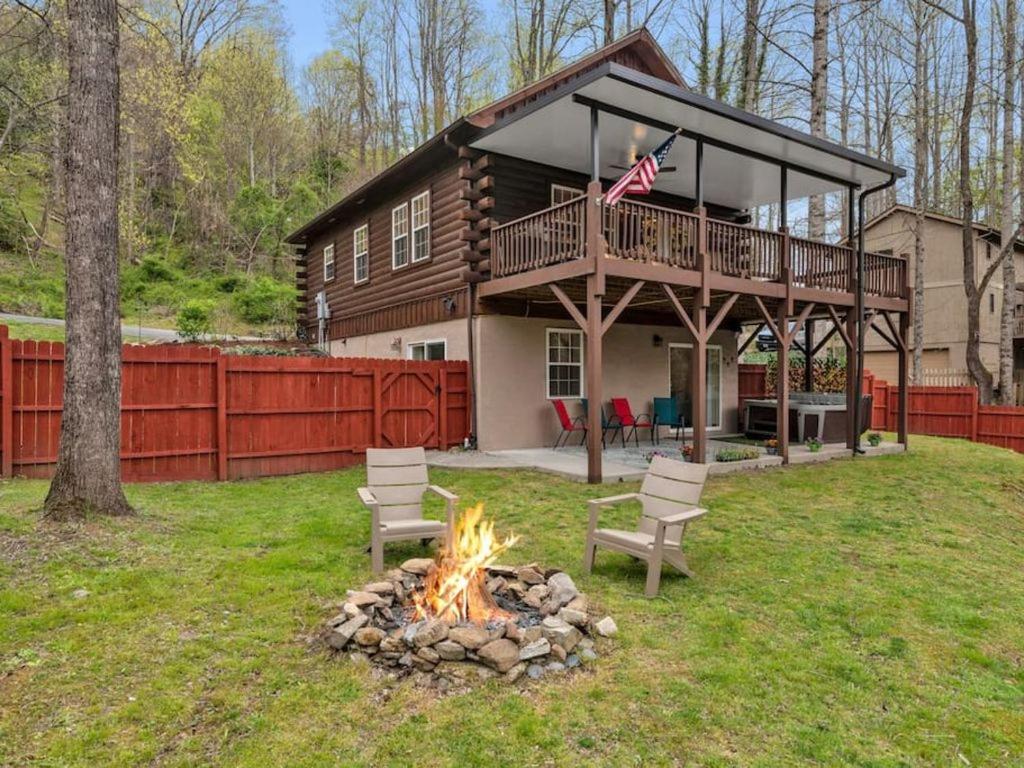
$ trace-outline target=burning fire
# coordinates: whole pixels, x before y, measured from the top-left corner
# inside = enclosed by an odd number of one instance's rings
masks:
[[[498,607],[486,586],[486,568],[495,562],[497,556],[516,543],[518,537],[511,535],[501,542],[496,539],[492,522],[483,520],[483,505],[479,504],[466,510],[457,522],[452,538],[438,553],[436,565],[425,578],[425,589],[414,596],[416,619],[441,618],[452,622],[469,621],[482,624],[492,619],[511,618],[509,614]]]

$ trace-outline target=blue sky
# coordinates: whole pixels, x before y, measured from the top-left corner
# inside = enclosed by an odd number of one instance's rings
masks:
[[[285,21],[290,29],[289,49],[296,72],[301,71],[308,62],[330,47],[330,24],[322,0],[280,0]]]

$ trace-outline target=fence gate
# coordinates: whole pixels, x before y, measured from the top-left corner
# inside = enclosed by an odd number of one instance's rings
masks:
[[[434,371],[408,370],[385,372],[381,379],[381,420],[380,425],[381,447],[390,448],[421,446],[428,447],[440,447],[439,414],[442,410],[440,402],[443,393],[439,373]]]

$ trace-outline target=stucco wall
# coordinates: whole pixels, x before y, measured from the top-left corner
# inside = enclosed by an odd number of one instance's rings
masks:
[[[490,450],[552,445],[559,431],[554,410],[546,396],[546,328],[576,328],[571,322],[494,315],[477,318],[479,418],[478,438],[482,449]],[[604,402],[615,396],[629,397],[634,413],[650,411],[652,397],[669,395],[669,351],[671,343],[688,343],[692,340],[682,328],[615,324],[604,337]],[[737,391],[736,334],[720,330],[710,342],[722,346],[723,433],[735,432],[737,420]],[[571,415],[580,414],[579,403],[569,402]],[[661,346],[654,346],[654,335],[662,337]]]

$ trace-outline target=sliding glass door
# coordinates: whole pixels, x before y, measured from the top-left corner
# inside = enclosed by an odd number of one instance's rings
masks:
[[[692,424],[692,396],[691,392],[692,346],[688,344],[669,344],[670,366],[670,395],[675,398],[688,426]],[[722,427],[722,350],[720,346],[709,345],[707,351],[706,381],[707,385],[706,416],[708,429],[717,429]]]

